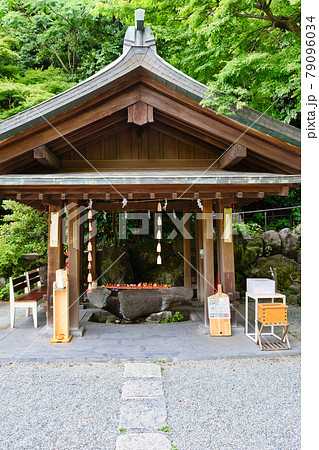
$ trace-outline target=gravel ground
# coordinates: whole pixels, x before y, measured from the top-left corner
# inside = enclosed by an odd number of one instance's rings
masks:
[[[1,429],[0,438],[0,449],[114,449],[117,437],[119,433],[118,429],[121,399],[120,391],[124,381],[124,365],[120,362],[108,363],[74,363],[52,364],[16,363],[0,365],[0,397],[1,401],[0,418]]]
[[[274,449],[300,449],[300,356],[283,358],[243,360],[190,361],[163,364],[164,369],[163,374],[165,397],[167,402],[169,437],[178,450],[243,449],[247,450]]]
[[[193,361],[166,363],[161,362],[165,395],[168,417],[167,422],[169,433],[162,431],[178,450],[246,449],[300,449],[300,357],[274,357],[272,359]],[[99,449],[114,450],[119,431],[120,408],[123,401],[120,394],[124,384],[124,362],[113,362],[104,363],[20,363],[0,364],[0,397],[1,401],[0,422],[1,426],[0,449]]]

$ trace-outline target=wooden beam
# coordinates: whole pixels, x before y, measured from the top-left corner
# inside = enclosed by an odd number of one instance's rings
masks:
[[[59,115],[55,121],[51,120],[51,124],[43,123],[29,129],[23,133],[24,137],[18,132],[20,139],[19,145],[11,144],[16,139],[16,135],[6,139],[4,143],[0,142],[0,161],[4,162],[22,154],[34,148],[36,142],[43,145],[58,138],[62,135],[66,135],[75,131],[82,127],[90,125],[98,120],[110,115],[136,102],[139,98],[139,88],[133,88],[130,90],[124,90],[115,97],[113,97],[106,102],[101,102],[94,106],[94,115],[91,108],[86,109],[73,116],[68,117],[69,112]]]
[[[79,308],[80,286],[80,223],[79,202],[73,201],[76,205],[68,211],[69,217],[69,228],[68,226],[69,240],[68,256],[69,266],[69,318],[70,330],[77,330],[79,327]]]
[[[280,191],[278,195],[281,196],[288,196],[289,192],[289,186],[282,186],[280,189]]]
[[[223,288],[223,292],[229,295],[231,307],[231,320],[232,326],[237,326],[237,319],[235,277],[234,251],[233,244],[233,238],[231,242],[225,242],[223,234],[224,234],[224,209],[221,200],[217,200],[216,205],[216,211],[218,214],[216,221],[217,237],[218,261],[218,267],[219,281]]]
[[[140,95],[141,99],[155,108],[165,112],[168,115],[200,129],[218,137],[225,138],[226,135],[229,141],[233,142],[240,139],[242,145],[252,149],[255,153],[269,156],[273,162],[280,163],[284,160],[286,165],[293,169],[300,170],[300,149],[290,145],[290,151],[287,151],[287,144],[284,142],[253,129],[245,129],[246,133],[241,130],[243,125],[235,121],[226,123],[224,116],[219,117],[215,115],[213,111],[204,110],[200,112],[179,103],[174,100],[164,96],[157,92],[156,93],[145,86],[141,86]]]
[[[59,212],[62,207],[61,203],[56,206],[51,206],[49,214],[49,231],[48,242],[47,277],[47,284],[48,290],[47,303],[47,324],[52,326],[53,320],[53,283],[56,279],[56,270],[62,268],[63,249],[62,238],[62,224],[61,215],[59,216],[58,223],[58,244],[56,247],[50,246],[51,220],[51,216],[53,212]]]
[[[154,202],[148,201],[150,202],[139,202],[135,201],[133,202],[129,202],[125,207],[125,211],[157,211],[157,207],[158,201]],[[122,204],[121,202],[111,202],[109,203],[95,203],[92,208],[97,211],[123,211]],[[168,202],[167,206],[166,211],[182,211],[185,205],[191,210],[192,201],[185,200],[184,201]]]
[[[64,160],[62,154],[61,164],[61,168],[71,172],[77,170],[92,172],[92,166],[96,169],[100,170],[123,169],[166,169],[193,169],[197,168],[206,170],[215,161],[212,159],[147,159],[129,159],[91,160],[89,159],[86,161],[82,159]],[[213,169],[218,169],[214,165]]]
[[[247,148],[237,143],[227,150],[225,154],[219,159],[219,168],[224,169],[228,169],[234,166],[240,161],[247,156]]]
[[[42,165],[51,169],[58,170],[60,169],[60,160],[45,144],[34,149],[33,153],[34,159]]]

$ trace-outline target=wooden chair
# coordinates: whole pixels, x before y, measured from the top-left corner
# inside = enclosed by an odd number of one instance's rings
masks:
[[[38,293],[47,294],[47,286],[41,285],[41,282],[39,268],[38,268],[28,272],[25,272],[28,290],[28,292],[33,293]],[[37,285],[34,287],[32,286]]]
[[[38,305],[43,302],[43,292],[30,292],[30,284],[28,281],[27,273],[24,273],[22,276],[15,278],[10,277],[9,281],[10,287],[10,310],[11,328],[14,328],[15,318],[15,309],[25,307],[26,309],[26,316],[28,316],[30,308],[32,308],[33,318],[35,329],[37,326],[37,311]],[[21,292],[25,292],[17,296],[14,295]]]

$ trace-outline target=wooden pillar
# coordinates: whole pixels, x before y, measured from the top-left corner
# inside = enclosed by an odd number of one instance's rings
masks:
[[[214,254],[213,231],[212,201],[213,200],[203,200],[203,213],[207,216],[203,221],[203,239],[204,261],[204,284],[205,306],[205,313],[204,317],[206,326],[209,326],[208,311],[208,306],[207,297],[215,293],[214,284]]]
[[[69,251],[68,255],[69,265],[69,321],[70,330],[77,330],[79,327],[79,308],[80,286],[80,216],[79,201],[72,199],[72,203],[76,205],[71,209],[69,209]]]
[[[196,243],[195,241],[196,247],[196,258],[197,280],[197,298],[203,303],[205,302],[204,289],[204,277],[203,279],[204,271],[204,261],[201,255],[201,250],[203,250],[203,225],[202,221],[198,218],[196,213],[195,220],[195,235]]]
[[[52,326],[53,320],[53,283],[56,279],[56,270],[62,268],[63,249],[62,232],[62,214],[59,215],[57,222],[55,225],[52,222],[52,213],[59,213],[62,207],[62,203],[59,205],[54,205],[50,206],[49,217],[49,221],[48,228],[49,226],[48,241],[48,251],[47,274],[47,286],[48,290],[47,301],[47,324]],[[58,240],[57,245],[53,242],[51,242],[51,234],[54,226],[58,226]]]
[[[186,208],[183,208],[183,224],[186,236],[183,235],[183,242],[184,264],[184,286],[186,287],[190,287],[190,289],[192,285],[191,278],[191,239],[187,237],[189,237],[191,229],[191,221],[190,216],[187,221],[185,215],[185,214],[189,212]]]
[[[229,295],[231,307],[231,322],[232,326],[237,326],[237,319],[235,277],[234,251],[233,246],[233,238],[231,242],[225,242],[223,238],[224,226],[224,211],[221,200],[217,200],[217,211],[221,217],[217,221],[217,231],[218,253],[218,268],[220,284],[222,284],[223,292]]]

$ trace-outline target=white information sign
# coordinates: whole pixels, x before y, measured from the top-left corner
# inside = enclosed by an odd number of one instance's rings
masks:
[[[59,227],[59,213],[57,212],[51,212],[50,234],[50,247],[58,247]]]
[[[229,297],[227,296],[217,297],[211,296],[209,297],[208,298],[208,307],[209,319],[230,319],[230,310]]]

